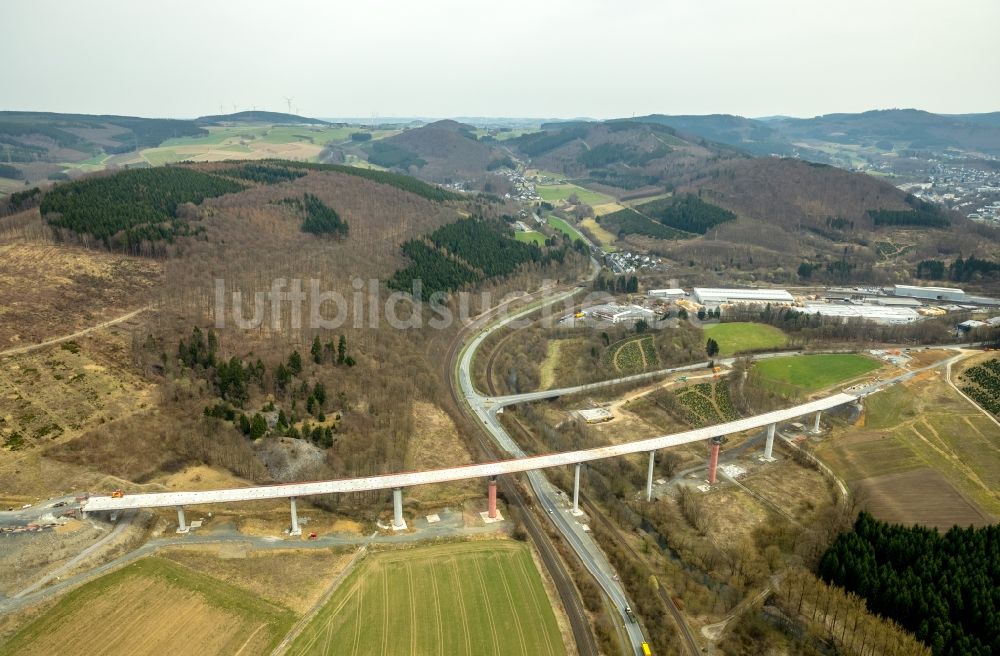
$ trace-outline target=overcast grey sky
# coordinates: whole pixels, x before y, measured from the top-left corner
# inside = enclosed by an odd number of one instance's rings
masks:
[[[1000,111],[1000,0],[629,0],[508,0],[500,3],[471,0],[266,1],[256,0],[1,0],[0,109],[188,117],[253,107],[284,112],[288,95],[303,114],[315,116],[459,116],[610,117],[652,113],[735,113],[750,116],[784,114],[801,116],[892,107],[914,107],[945,113]]]

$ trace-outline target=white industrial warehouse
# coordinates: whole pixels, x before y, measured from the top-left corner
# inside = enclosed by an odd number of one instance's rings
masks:
[[[931,300],[944,301],[962,302],[966,300],[965,292],[961,289],[956,288],[938,287],[927,287],[904,285],[894,285],[894,295],[901,297],[908,297]]]
[[[614,324],[625,323],[633,323],[643,320],[649,322],[654,320],[656,316],[655,312],[646,308],[636,305],[623,305],[611,303],[592,307],[587,309],[585,313],[598,320],[607,321]]]
[[[769,303],[790,305],[794,303],[794,298],[788,291],[781,289],[741,289],[719,288],[697,288],[693,289],[692,297],[697,303],[712,308],[725,304],[764,304]]]
[[[852,304],[806,303],[800,311],[806,314],[815,314],[825,317],[839,317],[845,320],[853,318],[858,318],[885,324],[905,324],[917,321],[922,317],[916,310],[910,307]]]
[[[655,289],[647,291],[647,296],[653,298],[676,299],[686,296],[686,292],[680,288],[669,288],[667,289]]]

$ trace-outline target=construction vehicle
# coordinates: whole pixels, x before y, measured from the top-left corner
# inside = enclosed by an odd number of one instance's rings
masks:
[[[713,372],[716,373],[718,373],[722,371],[722,368],[719,366],[714,366],[713,368]]]
[[[585,317],[585,313],[581,311],[578,311],[574,313],[574,317],[578,319],[583,318]]]
[[[647,642],[642,642],[641,647],[641,652],[642,656],[653,656],[649,646]]]
[[[124,497],[124,493],[122,489],[117,489],[112,492],[111,497],[115,499]]]

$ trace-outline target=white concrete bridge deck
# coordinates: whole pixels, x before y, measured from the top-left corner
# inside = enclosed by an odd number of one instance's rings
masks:
[[[142,508],[169,507],[301,497],[315,495],[401,488],[420,485],[494,476],[575,464],[629,454],[645,453],[720,436],[737,433],[791,420],[853,402],[859,398],[855,395],[840,393],[828,397],[789,408],[689,431],[604,447],[419,472],[406,472],[369,477],[215,490],[130,494],[117,498],[96,495],[87,500],[82,508],[85,512],[108,511]]]

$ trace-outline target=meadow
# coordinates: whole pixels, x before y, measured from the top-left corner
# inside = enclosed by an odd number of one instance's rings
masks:
[[[613,197],[581,187],[571,184],[558,184],[554,185],[539,185],[535,187],[538,194],[544,201],[551,202],[558,202],[565,201],[575,193],[583,203],[593,206],[602,204],[611,203],[615,201]]]
[[[782,357],[758,361],[754,366],[760,375],[772,386],[786,392],[810,392],[822,389],[838,383],[850,380],[879,369],[881,364],[871,358],[854,354],[815,354],[809,355]]]
[[[549,216],[547,220],[549,226],[567,235],[573,240],[579,239],[583,236],[573,226],[566,221],[556,216]]]
[[[738,352],[766,350],[778,348],[787,344],[787,337],[781,330],[770,325],[750,322],[732,322],[706,325],[704,328],[705,338],[714,338],[719,345],[721,356],[730,356]]]
[[[519,231],[515,233],[515,238],[519,241],[527,243],[534,243],[540,246],[544,244],[546,237],[544,234],[536,231],[526,231],[528,232]]]

